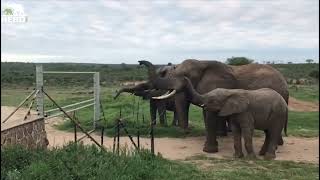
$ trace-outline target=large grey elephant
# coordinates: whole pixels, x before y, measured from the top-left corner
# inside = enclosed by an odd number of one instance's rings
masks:
[[[241,139],[241,135],[244,138],[246,151],[249,157],[255,158],[255,154],[253,149],[252,140],[254,129],[264,130],[265,134],[265,141],[258,155],[264,155],[265,159],[275,159],[275,153],[282,130],[285,124],[288,112],[288,108],[286,103],[282,96],[274,90],[267,88],[263,88],[256,90],[230,89],[217,88],[202,95],[197,92],[188,78],[186,78],[186,85],[188,90],[188,94],[192,103],[202,107],[207,113],[206,117],[209,117],[211,113],[218,113],[218,115],[223,117],[228,116],[230,120],[234,141],[235,157],[239,158],[243,156]],[[208,124],[211,119],[207,119]]]
[[[183,127],[188,127],[188,114],[190,102],[186,93],[186,89],[183,85],[184,80],[184,76],[189,78],[196,91],[203,94],[217,88],[236,89],[244,89],[251,90],[263,88],[269,88],[278,92],[285,100],[288,104],[289,93],[286,81],[280,72],[268,65],[255,64],[251,64],[239,66],[232,66],[216,61],[201,61],[193,59],[188,59],[170,69],[163,77],[158,76],[152,63],[145,61],[139,61],[139,63],[148,67],[149,81],[137,88],[170,90],[170,93],[160,97],[158,99],[168,98],[174,95],[176,109],[179,123],[183,123]],[[206,130],[207,132],[205,145],[203,151],[212,153],[218,151],[218,143],[216,140],[217,130],[223,130],[222,135],[226,134],[226,117],[219,117],[217,113],[207,113],[203,110]],[[279,144],[284,144],[281,136]]]
[[[175,106],[173,97],[163,100],[156,100],[151,98],[154,97],[159,96],[165,93],[165,91],[163,90],[137,90],[133,87],[128,87],[130,88],[124,88],[120,89],[114,97],[115,100],[121,93],[125,92],[135,94],[133,95],[141,97],[145,100],[149,100],[150,106],[150,113],[151,121],[155,123],[156,123],[156,115],[158,111],[158,113],[161,126],[162,125],[167,125],[166,114],[166,110],[171,111],[174,113],[173,122],[172,120],[172,125],[177,125],[177,118],[175,110]]]

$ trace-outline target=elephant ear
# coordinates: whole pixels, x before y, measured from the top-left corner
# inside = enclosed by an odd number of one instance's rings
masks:
[[[243,112],[247,110],[249,104],[249,100],[243,95],[235,94],[228,97],[228,98],[221,109],[219,113],[219,116],[227,116],[229,115]]]

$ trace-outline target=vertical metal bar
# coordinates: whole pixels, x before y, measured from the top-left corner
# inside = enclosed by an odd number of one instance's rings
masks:
[[[73,122],[74,126],[74,142],[77,143],[77,127],[75,122]],[[74,110],[73,115],[73,119],[76,120],[77,120],[76,117],[76,113]],[[70,120],[71,120],[71,119],[70,118]]]
[[[119,150],[120,146],[119,148],[120,144],[120,121],[118,118],[117,123],[117,153],[119,156]]]
[[[138,100],[137,110],[136,115],[137,113],[136,120],[137,125],[138,124],[139,114],[139,104],[140,106],[139,102],[141,101]]]
[[[104,126],[102,126],[101,135],[101,146],[103,146],[104,138],[104,128],[105,130]]]
[[[77,143],[77,127],[76,123],[72,123],[74,124],[74,142]]]
[[[37,94],[36,98],[37,106],[38,116],[43,118],[44,116],[44,103],[43,86],[43,69],[42,65],[36,65],[36,90],[40,91]]]
[[[140,151],[140,133],[139,128],[137,132],[137,138],[138,148]]]
[[[145,120],[144,122],[144,114],[143,112],[142,121],[144,125]]]
[[[99,72],[96,72],[94,75],[93,80],[94,78],[94,119],[93,126],[95,130],[96,126],[96,122],[99,120],[100,116],[100,96],[99,98],[100,90],[100,79]]]
[[[154,123],[155,122],[151,121],[151,130],[150,135],[151,133],[151,153],[154,154],[155,154],[154,151]]]

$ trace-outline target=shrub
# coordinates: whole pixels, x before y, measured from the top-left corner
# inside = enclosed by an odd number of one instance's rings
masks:
[[[309,75],[311,77],[317,79],[319,79],[319,71],[315,70],[314,70],[310,72]]]
[[[244,57],[231,57],[233,58],[228,58],[226,62],[227,64],[232,65],[243,65],[252,63],[254,60]]]

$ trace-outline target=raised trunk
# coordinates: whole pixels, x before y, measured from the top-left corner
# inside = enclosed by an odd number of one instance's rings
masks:
[[[148,76],[149,80],[153,86],[154,89],[170,90],[175,89],[175,85],[176,81],[175,79],[164,78],[160,77],[157,75],[155,66],[150,62],[148,61],[139,61],[140,66],[141,65],[145,65],[148,69]]]
[[[150,62],[149,61],[141,60],[143,61],[139,61],[140,66],[141,65],[145,65],[148,69],[148,76],[149,80],[154,80],[156,77],[156,69],[154,65]]]
[[[204,97],[195,90],[190,80],[188,79],[190,78],[185,77],[186,83],[187,81],[186,86],[188,94],[191,96],[191,102],[196,105],[201,106],[203,106],[204,102]]]

